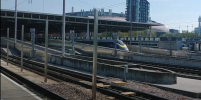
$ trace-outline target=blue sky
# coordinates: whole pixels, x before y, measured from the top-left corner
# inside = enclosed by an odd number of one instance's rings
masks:
[[[194,28],[198,26],[198,18],[200,14],[201,16],[201,0],[148,0],[150,3],[150,13],[151,19],[158,22],[166,25],[170,28],[179,29],[179,25],[181,30],[187,30],[187,25],[190,27],[188,28],[190,31]],[[114,12],[118,13],[123,12],[125,12],[126,4],[126,0],[66,0],[66,12],[70,12],[72,7],[74,7],[74,11],[81,11],[79,10],[83,9],[86,11],[92,9],[93,7],[98,8],[105,8],[105,11],[109,10],[109,7]],[[32,4],[28,4],[28,0],[24,3],[23,3],[18,6],[18,10],[26,11],[39,12],[51,13],[58,14],[62,14],[62,4],[63,0],[38,0],[32,0]],[[10,9],[14,10],[15,0],[1,0],[1,9]],[[24,1],[26,0],[18,0],[18,4]],[[44,5],[43,2],[43,1],[44,1]]]

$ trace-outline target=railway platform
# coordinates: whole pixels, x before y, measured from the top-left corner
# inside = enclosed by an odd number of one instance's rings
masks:
[[[175,92],[181,94],[193,97],[200,98],[201,98],[201,80],[192,79],[188,78],[177,77],[177,84],[168,85],[156,84],[152,84],[155,86],[166,90],[170,90]]]
[[[24,87],[20,85],[3,74],[1,72],[1,100],[43,100],[35,94],[31,92]]]
[[[156,85],[170,88],[174,88],[175,89],[187,91],[196,93],[200,93],[201,95],[201,80],[191,79],[187,78],[177,77],[177,84],[167,85],[162,85],[156,84]]]
[[[37,84],[42,83],[44,83],[44,76],[42,76],[40,75],[25,69],[24,68],[22,73],[21,71],[21,68],[14,65],[10,63],[9,63],[7,67],[6,61],[2,60],[1,61],[1,66],[19,75]],[[57,83],[57,82],[48,78],[46,83],[45,84],[53,83]]]

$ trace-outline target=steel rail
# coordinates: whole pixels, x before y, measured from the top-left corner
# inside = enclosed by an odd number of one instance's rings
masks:
[[[124,87],[122,87],[115,85],[107,83],[105,83],[103,84],[110,85],[110,88],[99,88],[98,86],[97,90],[102,93],[108,95],[113,96],[120,99],[125,100],[148,100],[146,99],[153,100],[167,100],[167,99],[150,94],[141,92],[139,91],[132,90]],[[93,76],[82,73],[78,73],[65,69],[52,66],[48,66],[48,72],[49,77],[53,77],[60,80],[69,82],[81,85],[82,86],[87,88],[91,88],[91,85],[81,82],[79,82],[83,80],[87,81],[91,81]],[[37,71],[41,73],[42,75],[44,65],[45,64],[41,63],[35,61],[24,59],[24,67],[27,69],[29,69]],[[20,57],[12,56],[10,56],[9,59],[10,62],[14,62],[12,63],[15,64],[19,65],[18,62],[19,64]],[[134,92],[137,94],[133,96],[126,96],[121,94],[121,92]],[[2,53],[0,57],[4,59],[4,55]],[[98,80],[97,82],[103,82]],[[100,79],[99,77],[98,79]]]

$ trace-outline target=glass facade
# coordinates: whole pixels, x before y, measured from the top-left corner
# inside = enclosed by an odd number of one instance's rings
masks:
[[[195,30],[194,30],[196,34],[200,34],[201,32],[201,27],[199,28],[195,28]]]
[[[194,29],[196,30],[194,30],[196,34],[200,34],[201,36],[201,16],[199,16],[198,21],[198,27]]]
[[[149,22],[150,18],[149,15],[150,17],[150,3],[146,0],[127,0],[126,4],[127,6],[125,14],[126,14],[126,20],[128,21],[132,20],[134,22]],[[131,10],[130,8],[131,6]]]

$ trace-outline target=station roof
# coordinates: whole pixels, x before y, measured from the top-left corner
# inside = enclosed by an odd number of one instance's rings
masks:
[[[21,25],[25,25],[25,26],[28,30],[30,27],[35,28],[36,28],[41,31],[44,31],[45,25],[45,20],[47,20],[48,18],[49,24],[49,31],[56,31],[60,30],[61,32],[62,22],[62,15],[56,14],[42,13],[36,12],[18,11],[18,29],[21,29]],[[87,28],[87,24],[89,20],[89,23],[90,31],[93,32],[94,22],[94,18],[92,17],[88,17],[70,16],[66,15],[66,31],[73,30],[75,30],[75,32],[86,32]],[[99,32],[108,31],[117,31],[128,32],[130,29],[131,23],[127,21],[116,20],[112,20],[104,19],[100,18],[98,22],[99,24],[98,28]],[[1,9],[1,25],[1,30],[6,28],[9,27],[14,29],[14,19],[15,11],[13,10]],[[132,22],[133,30],[143,30],[147,29],[152,26],[160,26],[163,24],[155,23],[146,23]],[[20,24],[20,28],[19,26]]]

